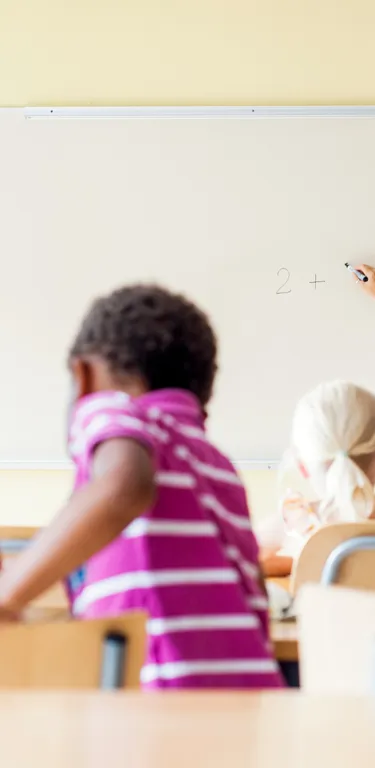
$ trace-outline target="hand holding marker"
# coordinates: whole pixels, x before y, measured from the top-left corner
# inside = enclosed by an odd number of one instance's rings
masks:
[[[375,267],[364,264],[356,265],[354,269],[350,264],[347,265],[345,264],[348,270],[352,272],[354,279],[360,289],[368,294],[374,298],[375,298]]]
[[[368,276],[361,270],[355,268],[348,263],[345,263],[345,267],[357,277],[357,283],[358,281],[367,282],[368,280]]]

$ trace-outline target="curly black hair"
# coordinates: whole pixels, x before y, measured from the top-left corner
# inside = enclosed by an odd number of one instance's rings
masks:
[[[211,397],[217,366],[217,342],[215,334],[205,314],[186,298],[155,285],[139,284],[124,287],[95,301],[84,319],[77,336],[70,350],[70,359],[86,355],[99,355],[105,359],[114,374],[137,374],[143,377],[150,391],[166,388],[179,388],[192,392],[204,407]]]

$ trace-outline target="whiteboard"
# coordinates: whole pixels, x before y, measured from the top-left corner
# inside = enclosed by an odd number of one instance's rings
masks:
[[[0,462],[38,466],[57,465],[65,459],[66,410],[69,384],[65,362],[66,352],[90,299],[123,283],[142,280],[155,281],[185,292],[209,312],[220,339],[220,372],[210,413],[212,437],[236,460],[277,460],[287,444],[295,400],[320,381],[343,376],[375,390],[375,363],[373,354],[374,302],[362,295],[343,266],[345,261],[375,261],[375,118],[317,117],[248,120],[239,118],[112,120],[25,120],[21,110],[0,110],[0,178],[2,279],[0,285],[0,357],[2,365],[0,408]]]

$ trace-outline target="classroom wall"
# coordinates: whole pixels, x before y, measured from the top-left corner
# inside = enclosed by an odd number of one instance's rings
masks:
[[[0,0],[0,106],[87,104],[103,105],[218,104],[375,104],[375,47],[373,41],[375,3],[369,0],[215,0],[53,0]],[[68,472],[4,472],[0,473],[0,523],[40,525],[47,522],[69,492],[71,479]],[[255,517],[263,516],[275,504],[275,473],[264,471],[244,475],[250,489]]]
[[[373,41],[375,5],[371,0],[213,0],[65,0],[0,0],[0,103],[4,105],[49,104],[343,104],[373,103],[375,99],[375,48]]]

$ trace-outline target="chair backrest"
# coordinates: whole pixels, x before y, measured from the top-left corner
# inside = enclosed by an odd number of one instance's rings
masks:
[[[375,536],[375,520],[358,523],[343,523],[330,525],[323,527],[313,534],[306,543],[294,568],[291,581],[291,592],[295,595],[303,584],[310,582],[317,583],[321,581],[323,570],[329,556],[341,544],[350,539],[365,536]],[[375,590],[375,548],[374,550],[353,552],[343,561],[338,570],[335,581],[341,585],[360,589]]]
[[[100,620],[59,622],[42,624],[25,624],[3,625],[0,631],[0,688],[68,688],[72,689],[108,687],[108,669],[110,677],[118,659],[118,641],[124,638],[125,663],[116,687],[138,688],[140,683],[140,671],[144,662],[146,642],[146,615],[142,613],[132,613],[117,618]],[[103,674],[107,679],[102,686]]]
[[[297,600],[297,609],[299,625],[299,651],[301,686],[308,694],[351,694],[356,695],[375,694],[375,594],[343,588],[339,586],[326,587],[318,585],[305,585],[299,594]]]

